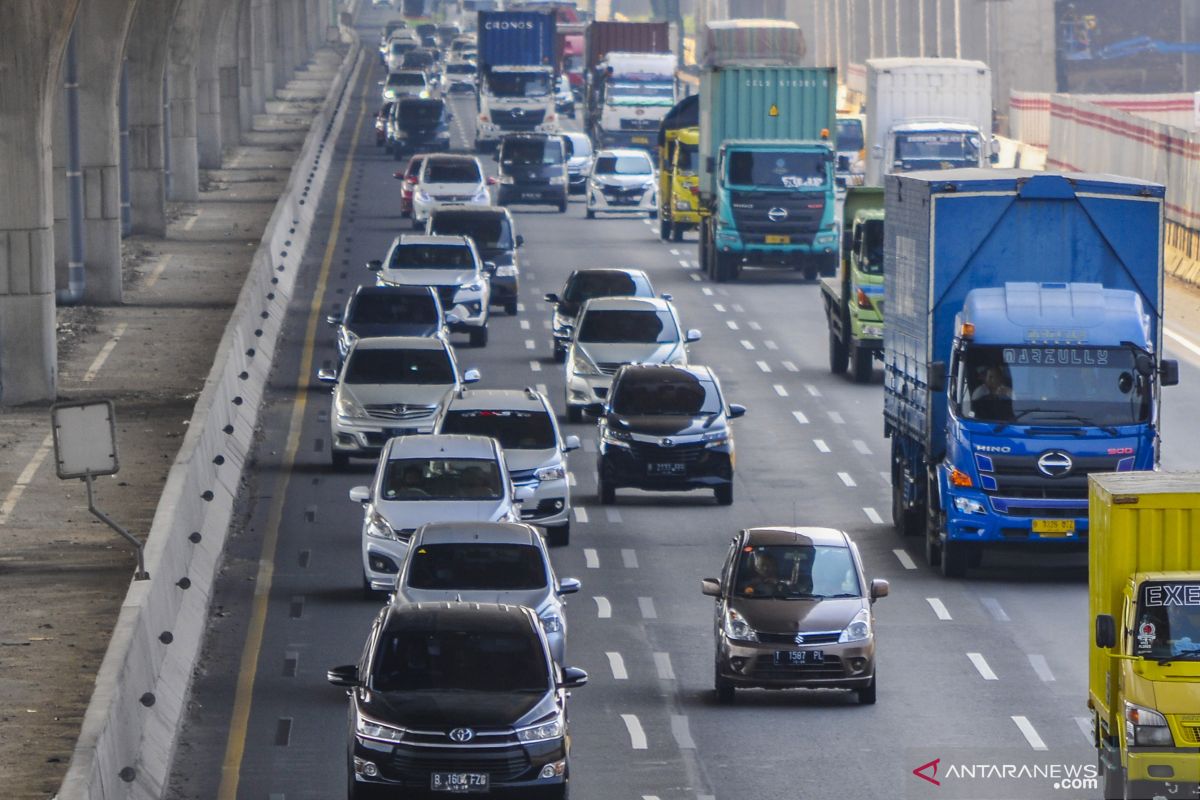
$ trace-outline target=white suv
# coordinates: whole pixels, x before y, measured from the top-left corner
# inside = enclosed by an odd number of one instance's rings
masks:
[[[340,372],[324,369],[317,374],[321,382],[334,383],[331,415],[331,459],[335,470],[347,466],[351,457],[376,457],[390,437],[414,433],[431,433],[435,427],[437,411],[447,393],[479,380],[479,371],[472,369],[460,376],[452,347],[442,337],[380,337],[358,339],[352,345]]]
[[[350,489],[350,499],[363,505],[364,515],[361,540],[364,594],[369,597],[378,591],[391,592],[413,534],[418,527],[431,522],[462,521],[517,522],[510,479],[502,450],[494,439],[482,436],[448,435],[394,437],[385,445],[371,484]]]
[[[478,159],[472,156],[458,155],[434,155],[426,158],[423,162],[413,194],[412,224],[415,229],[423,229],[433,210],[448,205],[490,206],[493,202],[488,188],[489,182]]]
[[[490,280],[471,238],[462,236],[436,236],[409,234],[396,237],[385,261],[368,261],[367,268],[376,273],[378,285],[406,285],[433,286],[437,292],[452,332],[465,332],[469,334],[471,347],[486,346],[488,339],[489,306],[491,297]]]

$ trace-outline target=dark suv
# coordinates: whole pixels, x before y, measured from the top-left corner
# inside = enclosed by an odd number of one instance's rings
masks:
[[[518,252],[524,241],[523,237],[515,233],[512,216],[507,209],[492,207],[462,207],[449,206],[437,208],[431,213],[427,228],[429,235],[460,235],[472,238],[490,276],[491,290],[491,305],[501,305],[508,315],[517,314],[520,274]]]
[[[726,405],[717,379],[709,367],[638,364],[621,366],[614,378],[605,407],[588,411],[599,416],[598,492],[602,504],[614,504],[616,488],[625,487],[665,491],[711,488],[719,505],[733,504],[734,436],[729,420],[742,416],[746,408],[737,404]]]
[[[403,98],[394,104],[391,123],[388,128],[388,145],[395,159],[399,160],[405,153],[412,153],[417,150],[428,151],[433,150],[448,151],[450,147],[449,123],[452,118],[443,99]]]
[[[648,277],[643,271],[618,268],[575,269],[568,278],[561,294],[546,293],[543,299],[554,305],[552,324],[554,361],[564,362],[578,315],[584,303],[591,298],[613,296],[654,297],[655,293]],[[664,294],[663,299],[671,299],[670,295]]]
[[[330,669],[327,678],[333,685],[349,687],[348,798],[355,800],[375,791],[398,797],[416,793],[505,793],[518,798],[566,798],[569,790],[566,690],[586,684],[588,674],[576,668],[560,669],[553,661],[539,620],[530,608],[482,603],[439,602],[389,605],[376,617],[359,663]]]
[[[566,152],[562,138],[558,134],[507,134],[501,141],[497,156],[499,163],[499,190],[497,200],[498,205],[519,204],[546,204],[556,206],[560,212],[566,212],[568,205],[568,176]]]

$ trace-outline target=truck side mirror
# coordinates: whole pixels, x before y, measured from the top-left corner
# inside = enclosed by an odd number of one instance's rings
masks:
[[[1095,623],[1095,643],[1098,648],[1111,648],[1115,646],[1116,642],[1116,627],[1114,618],[1110,615],[1106,614],[1101,614],[1096,616]]]
[[[946,387],[946,364],[942,360],[929,363],[927,370],[927,381],[929,390],[939,392],[944,391]]]
[[[1159,369],[1161,386],[1171,386],[1178,385],[1179,381],[1179,365],[1177,360],[1173,359],[1163,359],[1160,363]]]

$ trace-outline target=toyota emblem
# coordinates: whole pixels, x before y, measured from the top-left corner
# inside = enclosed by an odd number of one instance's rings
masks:
[[[674,446],[674,441],[670,438],[663,438],[660,442],[661,446],[669,448]]]
[[[773,207],[768,211],[767,215],[770,221],[775,222],[779,222],[787,219],[788,215],[787,209],[780,207]]]
[[[1040,456],[1037,462],[1038,470],[1049,478],[1059,478],[1065,476],[1072,471],[1073,463],[1069,455],[1061,451],[1049,451]]]
[[[471,728],[455,728],[449,732],[449,738],[456,743],[466,743],[471,741],[474,737],[474,732]]]

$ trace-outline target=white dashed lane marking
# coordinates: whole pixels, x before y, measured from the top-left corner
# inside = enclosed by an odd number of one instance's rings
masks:
[[[983,679],[992,681],[999,679],[981,653],[971,652],[966,655]]]
[[[789,361],[783,361],[782,364],[785,369],[790,372],[794,373],[799,371],[799,369],[793,362]]]
[[[628,680],[628,674],[621,654],[617,652],[606,652],[606,656],[615,680]]]
[[[589,519],[588,513],[586,508],[581,506],[576,506],[572,509],[575,515],[575,521],[580,524],[584,524],[588,523]]]
[[[749,351],[752,351],[756,349],[753,343],[748,340],[744,339],[739,342],[743,348]]]
[[[950,613],[942,601],[938,598],[926,598],[926,600],[939,620],[946,621],[952,620]]]
[[[592,548],[585,548],[583,552],[585,559],[586,568],[591,569],[598,569],[600,565],[597,549]]]
[[[765,361],[756,361],[756,364],[761,371],[765,373],[769,373],[772,371],[770,365]]]
[[[855,439],[852,443],[856,450],[863,455],[871,455],[872,451],[864,441]]]
[[[645,733],[636,715],[632,714],[621,714],[620,716],[626,727],[631,743],[631,748],[635,750],[646,750],[648,745]]]
[[[779,384],[774,384],[773,388],[777,395],[781,397],[785,397],[789,396],[787,390],[783,385]]]
[[[814,439],[813,442],[819,452],[825,453],[829,453],[832,451],[823,439]]]
[[[894,554],[905,570],[916,570],[917,566],[909,554],[904,549],[893,549]]]
[[[793,416],[799,424],[808,424],[809,420],[803,412],[799,411],[793,411],[792,414]]]
[[[1038,654],[1028,654],[1027,657],[1031,666],[1042,682],[1055,682],[1056,678],[1051,670],[1045,656]]]
[[[1044,751],[1048,749],[1046,745],[1030,721],[1024,716],[1018,716],[1016,715],[1011,717],[1033,750]]]
[[[638,597],[639,608],[643,619],[657,619],[657,613],[653,599],[650,597]]]
[[[633,569],[639,566],[636,552],[632,549],[621,549],[623,565],[627,568]]]
[[[606,597],[597,595],[593,597],[597,607],[598,618],[603,619],[609,619],[612,615],[611,603]]]
[[[661,680],[674,680],[675,676],[669,654],[665,652],[655,652],[653,656],[658,676]]]
[[[994,619],[998,622],[1009,622],[1010,618],[1000,605],[997,599],[990,597],[983,597],[980,602]]]
[[[679,748],[683,750],[691,750],[696,749],[695,743],[691,736],[688,724],[688,718],[684,715],[671,715],[671,730],[674,737]]]
[[[853,478],[849,473],[843,472],[837,472],[839,479],[843,482],[846,487],[851,488],[855,487],[857,485]]]

